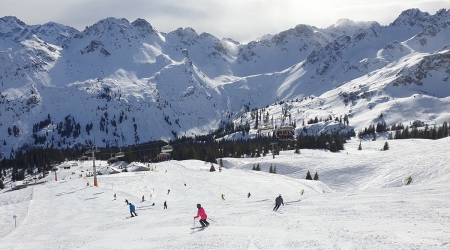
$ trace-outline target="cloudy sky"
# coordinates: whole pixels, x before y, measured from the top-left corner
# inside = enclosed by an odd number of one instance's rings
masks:
[[[7,16],[15,16],[28,24],[42,24],[51,21],[71,26],[81,31],[87,26],[92,25],[98,21],[107,17],[126,18],[131,22],[138,18],[145,19],[158,30],[164,32],[169,32],[180,27],[193,27],[198,33],[207,32],[221,38],[227,37],[242,42],[247,42],[265,34],[274,34],[293,27],[298,24],[307,24],[322,28],[332,25],[339,19],[346,18],[356,21],[376,21],[383,25],[388,25],[405,9],[418,8],[431,14],[442,8],[450,9],[450,0],[167,0],[38,0],[0,0],[0,17]]]

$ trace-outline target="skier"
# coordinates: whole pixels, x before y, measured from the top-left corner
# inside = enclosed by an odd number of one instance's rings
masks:
[[[408,185],[412,182],[412,178],[410,175],[407,179],[407,181],[406,185]]]
[[[301,194],[302,196],[304,193],[304,189],[302,189]]]
[[[249,199],[251,195],[250,191],[247,196]]]
[[[114,194],[114,200],[116,200],[116,194]]]
[[[209,222],[206,221],[207,217],[207,216],[203,207],[201,207],[201,204],[197,204],[198,211],[197,216],[194,217],[195,220],[196,218],[200,217],[200,223],[202,226],[202,228],[209,226]]]
[[[221,196],[222,200],[225,200],[224,195],[223,193]]]
[[[137,213],[135,211],[135,206],[133,204],[129,203],[131,217],[137,216]]]
[[[146,201],[145,200],[144,194],[142,197],[142,202]]]
[[[281,194],[275,199],[275,203],[276,203],[274,208],[273,211],[277,211],[281,204],[284,206],[283,199],[281,195]]]
[[[164,209],[167,209],[167,204],[165,200],[164,205]]]
[[[125,199],[126,204],[129,205],[129,203],[127,199]]]
[[[169,195],[170,191],[170,189],[168,189],[167,195]]]

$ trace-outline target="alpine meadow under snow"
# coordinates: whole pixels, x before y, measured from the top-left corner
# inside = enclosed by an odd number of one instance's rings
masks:
[[[414,8],[402,12],[390,25],[384,26],[374,21],[359,22],[343,19],[325,29],[303,24],[276,34],[266,34],[246,45],[227,37],[220,39],[209,33],[197,34],[193,28],[180,28],[168,33],[160,32],[144,19],[105,18],[82,31],[52,22],[41,25],[28,25],[12,15],[0,18],[0,181],[5,187],[0,192],[0,249],[335,249],[450,249],[450,140],[448,136],[448,123],[450,119],[450,10],[442,9],[432,15]],[[13,169],[5,164],[34,149],[84,150],[94,144],[105,151],[122,148],[125,154],[138,151],[137,147],[167,141],[208,137],[215,143],[226,141],[236,145],[246,139],[265,139],[274,143],[278,140],[276,131],[289,122],[298,141],[283,142],[279,154],[265,154],[271,147],[269,142],[261,156],[253,152],[225,153],[221,148],[223,168],[207,161],[174,159],[156,163],[145,162],[155,156],[148,153],[143,161],[109,163],[97,159],[98,187],[93,186],[93,161],[70,160],[52,165],[55,169],[47,176],[31,171],[24,182],[12,182]],[[347,141],[340,150],[331,150],[334,139],[327,137],[328,149],[305,149],[301,138],[317,140],[331,135],[345,136]],[[201,225],[196,218],[198,202],[206,209],[210,226],[204,229],[191,228]],[[272,211],[275,198],[281,194],[285,204],[276,212]],[[404,134],[426,131],[429,139],[410,138]],[[138,216],[131,218],[125,199],[136,205]],[[272,135],[260,133],[264,125],[275,127]],[[318,180],[305,180],[308,171],[319,176]],[[378,124],[392,128],[378,130]],[[414,181],[406,185],[408,176]],[[162,209],[165,200],[169,209]],[[252,170],[258,165],[261,171]]]
[[[450,242],[450,185],[449,138],[437,140],[390,140],[390,150],[381,151],[384,141],[380,140],[363,143],[363,150],[357,150],[359,141],[353,140],[348,143],[345,151],[334,153],[322,150],[302,150],[299,155],[291,151],[283,151],[273,159],[271,155],[255,158],[223,158],[223,171],[209,172],[210,163],[195,160],[162,162],[150,165],[155,171],[131,172],[139,163],[129,164],[130,171],[116,174],[108,174],[111,169],[104,161],[95,161],[99,171],[106,174],[98,176],[99,187],[92,187],[92,177],[78,177],[92,170],[92,161],[63,163],[57,172],[58,181],[54,181],[54,173],[45,178],[48,182],[16,191],[0,190],[0,239],[1,249],[228,249],[448,249]],[[193,229],[197,202],[205,208],[210,226],[205,229]],[[284,199],[284,204],[277,212],[273,212],[274,200],[280,193]],[[131,218],[125,199],[136,205],[137,217]],[[308,170],[319,175],[319,181],[303,179]],[[270,164],[277,167],[278,174],[267,173]],[[412,176],[413,181],[409,186],[404,185],[407,176]],[[250,170],[258,162],[261,166],[261,171]],[[163,201],[167,201],[168,210],[163,209]],[[221,194],[225,194],[225,200],[221,200]],[[195,226],[201,225],[196,218]],[[16,215],[17,227],[13,223]],[[72,166],[69,170],[62,166]]]

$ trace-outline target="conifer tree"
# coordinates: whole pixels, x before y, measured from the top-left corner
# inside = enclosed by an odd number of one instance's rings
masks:
[[[256,170],[256,167],[254,163],[252,169],[252,170]]]
[[[358,150],[362,150],[361,141],[360,142],[360,143],[358,147]]]
[[[213,164],[211,163],[210,173],[211,172],[212,172],[216,171]]]
[[[317,171],[316,172],[314,176],[314,180],[317,180],[315,181],[319,180],[319,177]]]
[[[312,180],[312,178],[308,169],[306,176],[306,178],[304,179],[311,180]]]
[[[388,142],[385,142],[383,149],[384,151],[389,150],[389,147]]]
[[[259,162],[256,167],[256,170],[258,171],[262,170],[260,168]]]
[[[388,140],[393,140],[393,135],[391,131],[388,136]]]
[[[274,166],[273,171],[273,173],[277,174],[275,173],[277,173],[276,166]]]
[[[220,160],[220,167],[224,168],[223,167],[223,162],[221,158]]]
[[[269,168],[269,173],[273,173],[273,170],[272,163]]]
[[[337,148],[336,144],[334,139],[333,139],[331,144],[330,145],[330,151],[333,152],[337,152],[338,151]]]

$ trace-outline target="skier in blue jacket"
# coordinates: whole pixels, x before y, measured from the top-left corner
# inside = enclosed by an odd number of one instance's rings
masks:
[[[137,216],[137,213],[135,211],[135,206],[133,204],[129,203],[131,217]],[[134,212],[134,216],[133,214]]]

